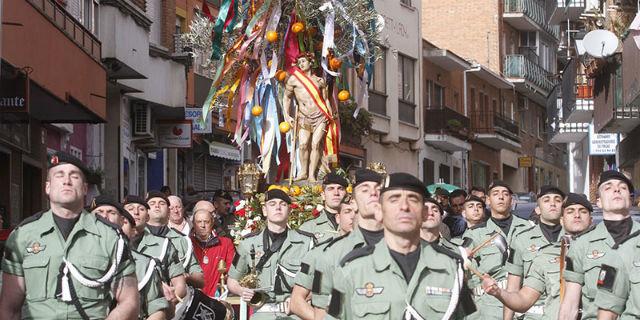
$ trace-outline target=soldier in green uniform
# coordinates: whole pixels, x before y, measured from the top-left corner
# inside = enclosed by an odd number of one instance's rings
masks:
[[[421,238],[427,242],[443,246],[445,248],[456,254],[461,254],[460,250],[456,244],[442,236],[440,232],[442,224],[442,213],[444,212],[439,202],[432,198],[426,198],[424,203],[425,219],[421,228]]]
[[[595,303],[598,308],[598,320],[613,320],[618,319],[623,320],[640,319],[640,232],[634,232],[617,250],[622,255],[633,257],[631,264],[624,264],[622,260],[612,261],[609,264],[601,266],[601,271],[598,280],[598,290],[596,296]]]
[[[630,234],[640,230],[640,225],[632,220],[629,210],[632,204],[633,185],[629,179],[618,171],[610,170],[602,173],[599,180],[597,205],[602,209],[604,221],[582,236],[572,243],[567,255],[565,276],[566,284],[565,295],[559,313],[559,319],[576,319],[578,315],[580,302],[582,303],[582,320],[596,319],[598,309],[594,301],[596,297],[597,287],[602,264],[609,265],[622,261],[623,265],[632,265],[634,257],[616,249],[627,240]]]
[[[425,215],[423,208],[426,195],[426,188],[420,180],[408,173],[395,173],[388,176],[381,192],[381,212],[376,214],[377,220],[383,223],[385,236],[379,243],[356,249],[343,258],[336,271],[327,318],[332,319],[462,319],[466,313],[460,300],[466,295],[470,301],[469,292],[462,289],[464,281],[463,267],[457,262],[463,259],[440,246],[427,243],[420,239],[420,231]]]
[[[485,214],[485,203],[483,199],[472,194],[465,198],[463,213],[462,214],[467,224],[467,229],[461,238],[464,238],[468,233],[469,228],[472,228],[484,222]]]
[[[355,182],[353,190],[354,198],[358,207],[357,225],[351,233],[334,239],[322,248],[322,253],[318,252],[318,259],[316,259],[315,270],[310,270],[308,274],[313,276],[312,304],[315,309],[316,319],[322,318],[326,312],[333,283],[334,270],[338,266],[341,259],[354,249],[368,245],[373,245],[379,242],[384,236],[384,232],[381,221],[376,220],[376,213],[382,210],[379,201],[382,176],[374,171],[367,169],[358,169],[355,174]]]
[[[166,319],[169,305],[163,294],[161,279],[158,270],[155,266],[156,262],[152,258],[131,249],[132,256],[136,266],[136,275],[138,283],[137,287],[140,295],[140,312],[138,318],[152,320]],[[123,206],[107,196],[100,196],[95,198],[92,204],[91,212],[106,219],[111,222],[121,227],[124,234],[130,239],[135,235],[135,222],[133,216],[125,210]]]
[[[49,198],[50,209],[27,218],[12,232],[7,242],[2,262],[3,286],[0,295],[0,318],[7,319],[128,319],[137,317],[139,310],[139,296],[136,287],[135,266],[123,235],[115,225],[84,210],[84,200],[88,187],[86,180],[89,172],[79,159],[59,151],[51,157],[45,187],[45,191]]]
[[[332,171],[325,176],[322,185],[323,210],[317,218],[306,222],[299,227],[299,230],[313,234],[318,243],[323,242],[330,238],[338,237],[337,224],[335,216],[338,212],[340,204],[346,193],[346,189],[349,183],[345,178]]]
[[[287,225],[291,201],[288,195],[278,188],[265,192],[265,201],[262,210],[266,217],[266,228],[242,240],[238,246],[235,258],[229,273],[228,286],[230,292],[239,295],[243,300],[250,302],[256,292],[255,288],[248,288],[241,285],[243,277],[247,275],[255,269],[258,275],[259,285],[267,297],[264,305],[257,309],[251,318],[256,320],[265,319],[299,319],[290,315],[289,302],[291,292],[296,274],[300,269],[301,259],[313,246],[313,235],[302,231],[289,229]]]
[[[491,237],[494,233],[498,233],[505,238],[507,245],[511,246],[515,235],[531,227],[531,223],[511,213],[512,191],[508,185],[501,181],[495,181],[489,186],[487,202],[491,211],[491,216],[485,223],[479,224],[469,229],[464,239],[465,244],[468,249],[473,249]],[[507,279],[507,272],[504,267],[507,257],[496,245],[489,245],[476,252],[475,257],[470,257],[477,265],[477,269],[480,273],[489,275],[496,280],[500,288],[506,288]],[[473,290],[475,303],[479,306],[478,311],[468,317],[472,319],[503,319],[503,310],[502,303],[492,296],[486,295],[481,286],[482,279],[475,275],[470,279],[470,286]]]
[[[320,258],[324,253],[323,248],[333,239],[329,238],[325,242],[319,243],[309,252],[302,258],[300,271],[296,274],[294,287],[291,296],[291,312],[304,320],[314,319],[314,308],[309,302],[313,288],[316,260]],[[336,216],[338,224],[339,234],[341,236],[352,232],[357,212],[357,205],[351,195],[347,194],[341,203],[339,212]],[[315,288],[316,293],[320,288]]]
[[[135,225],[135,235],[131,239],[131,247],[137,252],[153,258],[158,262],[161,275],[163,290],[165,297],[171,304],[168,314],[172,314],[175,306],[179,301],[177,297],[185,297],[187,292],[184,267],[179,259],[177,250],[168,238],[157,236],[151,233],[147,227],[147,221],[149,220],[148,205],[144,199],[138,196],[129,195],[125,198],[124,205],[125,209],[134,217]]]
[[[507,291],[512,292],[517,292],[520,290],[523,278],[527,274],[533,260],[539,253],[540,248],[557,242],[562,235],[563,237],[562,226],[560,222],[562,214],[562,206],[565,195],[563,191],[556,187],[550,185],[546,185],[541,187],[537,195],[535,212],[539,217],[539,223],[517,235],[511,244],[509,258],[505,267],[508,273],[507,284]],[[543,307],[546,297],[542,295],[536,304],[526,311],[523,318],[531,320],[541,319],[543,312]],[[504,309],[504,319],[512,319],[515,313],[506,306]]]
[[[556,320],[558,316],[558,311],[560,304],[561,269],[560,269],[562,257],[561,248],[563,244],[562,241],[556,241],[539,247],[537,256],[532,261],[529,269],[524,278],[523,287],[517,292],[509,292],[497,286],[495,280],[488,277],[483,279],[483,289],[488,293],[498,298],[507,307],[517,312],[524,312],[528,310],[544,297],[542,320]],[[592,222],[591,214],[593,210],[592,205],[584,195],[580,194],[570,193],[564,202],[561,222],[565,236],[574,239],[587,230]]]
[[[204,287],[204,274],[197,260],[193,251],[193,247],[189,236],[183,234],[168,226],[169,218],[169,200],[164,193],[157,191],[149,191],[147,195],[147,203],[149,207],[149,220],[147,223],[147,227],[152,234],[159,236],[168,238],[178,251],[178,256],[182,265],[185,270],[185,278],[188,285],[198,288]]]

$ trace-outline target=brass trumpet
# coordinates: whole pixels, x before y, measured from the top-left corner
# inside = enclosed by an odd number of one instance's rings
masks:
[[[251,268],[250,273],[244,276],[239,282],[241,286],[246,288],[255,289],[260,287],[260,282],[256,268],[255,254],[255,250],[253,246],[252,247],[250,253],[252,264]],[[263,292],[256,291],[253,296],[249,303],[253,308],[258,309],[264,305],[268,300],[269,298],[267,294]]]

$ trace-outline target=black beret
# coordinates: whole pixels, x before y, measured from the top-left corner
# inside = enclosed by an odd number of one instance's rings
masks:
[[[498,187],[502,187],[506,188],[509,192],[509,193],[513,194],[513,192],[511,188],[506,182],[500,180],[496,180],[492,182],[488,189],[489,193],[490,193],[492,189]]]
[[[465,190],[461,189],[456,189],[449,193],[449,197],[452,198],[460,197],[461,196],[466,198],[467,197],[467,193]]]
[[[135,221],[132,215],[126,210],[125,210],[123,206],[112,198],[106,195],[102,195],[95,197],[92,203],[91,208],[92,211],[99,207],[104,206],[111,206],[116,208],[119,214],[129,221],[131,224],[135,226]]]
[[[559,195],[563,198],[565,197],[565,193],[562,190],[555,186],[551,185],[545,185],[540,188],[540,189],[538,193],[537,198],[539,198],[545,195],[550,194],[555,194]]]
[[[213,198],[215,201],[215,198],[222,198],[230,201],[233,202],[233,199],[230,193],[224,190],[220,189],[214,192]]]
[[[124,203],[125,205],[133,203],[139,204],[144,206],[148,209],[150,208],[148,204],[145,200],[145,199],[139,196],[135,195],[127,195],[124,200]]]
[[[151,190],[153,191],[149,191],[147,194],[146,200],[147,202],[153,198],[161,198],[165,200],[167,205],[171,204],[166,194],[162,192],[155,190]]]
[[[604,172],[600,175],[600,179],[598,184],[598,188],[603,184],[608,181],[613,180],[619,180],[626,183],[628,187],[631,194],[633,195],[634,193],[634,187],[632,181],[628,178],[622,173],[618,171],[614,170],[609,170]]]
[[[91,176],[91,172],[89,170],[81,160],[74,156],[65,152],[58,151],[49,157],[48,166],[49,169],[59,165],[66,164],[70,164],[75,166],[82,171],[86,178],[88,178]]]
[[[569,193],[566,198],[563,204],[563,208],[566,208],[572,205],[578,204],[583,206],[589,210],[591,212],[593,212],[593,207],[591,203],[584,194],[573,193]]]
[[[326,174],[323,180],[323,185],[336,184],[340,185],[346,188],[348,186],[349,182],[343,177],[332,171]]]
[[[384,183],[382,187],[381,194],[387,191],[392,190],[400,189],[412,191],[416,192],[420,194],[425,198],[427,194],[426,186],[416,177],[410,174],[401,172],[399,173],[393,173],[387,176]]]
[[[486,203],[480,198],[474,195],[470,195],[465,199],[464,203],[466,204],[468,202],[478,202],[482,204]]]
[[[430,197],[426,197],[428,198],[425,198],[424,203],[429,202],[436,205],[439,208],[440,214],[444,214],[444,212],[441,204],[436,200]]]
[[[450,197],[450,192],[443,188],[437,187],[435,191],[434,190],[435,195],[442,196]]]
[[[265,203],[268,201],[275,199],[280,199],[284,201],[289,204],[291,204],[291,200],[289,196],[283,191],[279,189],[274,189],[267,191],[265,194]]]
[[[382,183],[382,175],[381,175],[374,171],[369,169],[358,169],[355,173],[355,182],[354,187],[357,186],[362,183],[367,182],[371,182]]]

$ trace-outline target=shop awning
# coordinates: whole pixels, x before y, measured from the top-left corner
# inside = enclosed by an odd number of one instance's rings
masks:
[[[209,145],[209,154],[212,156],[235,161],[241,161],[241,155],[240,150],[231,145],[213,141],[213,142],[206,141]]]

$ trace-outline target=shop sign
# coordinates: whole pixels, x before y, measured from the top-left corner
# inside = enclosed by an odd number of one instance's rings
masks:
[[[589,139],[589,150],[590,155],[615,155],[619,141],[619,134],[615,133],[594,133],[593,126],[590,126]]]
[[[192,120],[192,133],[197,134],[212,133],[211,110],[210,110],[206,121],[203,121],[203,116],[202,108],[185,108],[185,119]]]
[[[518,157],[518,166],[521,168],[529,168],[533,166],[533,158],[530,156],[527,156],[523,157]]]
[[[3,77],[0,81],[0,113],[11,112],[29,112],[29,78],[20,72],[17,76],[7,75],[6,79],[5,76],[8,72],[2,72]]]
[[[165,148],[191,148],[192,122],[190,121],[160,121],[156,124],[156,128],[158,143],[158,147]]]

